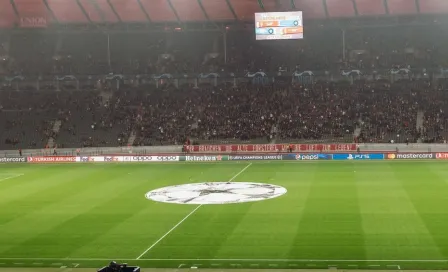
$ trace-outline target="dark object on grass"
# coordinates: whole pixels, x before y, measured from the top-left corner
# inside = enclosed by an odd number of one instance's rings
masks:
[[[97,271],[100,272],[140,272],[140,267],[134,266],[129,266],[125,263],[121,264],[114,261],[112,261],[109,265],[102,268]]]

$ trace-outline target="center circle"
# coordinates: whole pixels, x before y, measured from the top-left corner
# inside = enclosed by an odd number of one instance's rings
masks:
[[[286,188],[275,185],[262,183],[242,182],[205,182],[201,183],[194,183],[177,185],[165,187],[153,190],[144,195],[148,199],[159,202],[181,204],[192,204],[196,205],[209,204],[228,204],[250,202],[260,201],[279,197],[287,192]]]

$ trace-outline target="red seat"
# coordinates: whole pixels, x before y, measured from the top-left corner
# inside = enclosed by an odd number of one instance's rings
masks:
[[[85,23],[88,21],[77,2],[73,0],[47,0],[48,5],[51,10],[58,21],[64,23]]]
[[[440,13],[448,13],[448,1],[444,0],[425,0],[419,2],[420,6],[420,12],[423,13],[435,13],[433,14]]]
[[[0,0],[0,27],[4,28],[2,27],[8,28],[14,26],[15,23],[17,19],[15,13],[11,4],[9,0]]]
[[[205,21],[206,19],[205,15],[197,0],[171,0],[172,5],[178,16],[180,20],[184,22],[201,21]]]
[[[148,21],[145,14],[138,4],[137,0],[110,0],[111,5],[112,5],[122,21],[129,22],[146,22]]]
[[[221,21],[231,20],[235,20],[235,18],[225,0],[208,0],[206,1],[202,1],[202,4],[210,20]]]
[[[327,0],[327,8],[329,16],[330,17],[334,18],[343,17],[351,17],[355,16],[355,12],[352,0]]]
[[[107,0],[93,0],[91,1],[95,1],[98,7],[104,18],[104,20],[105,22],[114,23],[119,21],[119,18],[117,18]]]
[[[383,15],[385,14],[385,10],[384,1],[382,0],[356,0],[358,15],[362,16]]]
[[[298,11],[303,11],[303,16],[305,19],[308,18],[325,18],[326,16],[324,8],[323,3],[322,1],[308,0],[294,0],[294,2],[295,6]]]
[[[387,0],[388,10],[389,8],[389,13],[392,15],[396,15],[413,14],[417,13],[416,4],[415,5],[415,0]]]
[[[45,27],[51,19],[49,12],[44,4],[43,0],[14,0],[14,2],[18,12],[20,25],[26,27]]]
[[[89,0],[79,0],[79,2],[85,11],[87,15],[92,22],[99,23],[103,22],[100,14],[98,10],[93,2]]]
[[[166,0],[140,0],[142,5],[153,22],[173,22],[177,21],[177,19],[173,11]]]
[[[254,14],[259,12],[263,12],[257,1],[249,0],[229,0],[229,1],[233,8],[239,20],[246,21],[252,21],[252,23],[255,19],[255,15]]]

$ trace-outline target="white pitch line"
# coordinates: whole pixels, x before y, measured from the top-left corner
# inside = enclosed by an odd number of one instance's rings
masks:
[[[336,259],[275,259],[139,259],[139,261],[233,261],[268,262],[328,262],[444,262],[448,263],[448,259],[432,259],[424,260],[420,259],[416,260],[391,260],[385,259],[379,260],[359,259],[357,260],[343,259],[338,260]],[[14,257],[16,258],[0,258],[0,260],[21,260],[25,261],[29,260],[42,261],[48,260],[57,261],[109,261],[112,259],[122,261],[135,261],[135,259],[125,258],[110,258],[106,259],[102,258],[46,258],[48,257],[40,258],[30,258],[28,257],[20,258]]]
[[[135,259],[138,260],[150,250],[154,247],[168,235],[181,224],[187,219],[202,206],[202,204],[198,206],[193,210],[186,216],[173,227],[160,238],[153,244],[149,247],[141,254]]]
[[[188,214],[180,221],[173,227],[160,238],[153,244],[149,247],[141,254],[135,259],[138,260],[154,247],[168,235],[180,225],[200,208],[203,204],[201,204],[198,206]],[[231,178],[228,182],[231,182],[253,164],[251,163],[250,163],[239,172]]]
[[[25,175],[23,174],[18,174],[16,175],[4,178],[0,178],[0,182],[3,181],[14,178],[19,177]]]
[[[386,265],[386,267],[395,267],[399,270],[401,270],[401,267],[398,265]]]

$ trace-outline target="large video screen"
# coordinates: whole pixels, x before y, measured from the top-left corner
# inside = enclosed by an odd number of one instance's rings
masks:
[[[275,12],[259,13],[255,13],[255,24],[256,40],[272,40],[295,39],[303,39],[303,28],[302,11],[295,11],[293,12]]]

